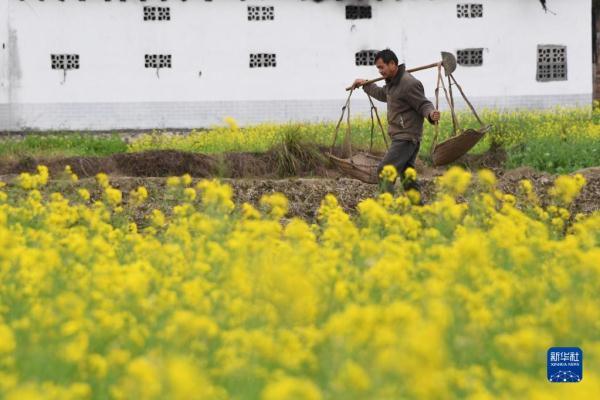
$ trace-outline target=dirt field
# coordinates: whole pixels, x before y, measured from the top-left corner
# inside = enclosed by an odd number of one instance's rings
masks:
[[[346,177],[324,159],[299,158],[294,160],[282,160],[280,155],[274,152],[260,153],[231,153],[220,156],[215,156],[167,150],[136,153],[127,153],[104,157],[76,157],[56,159],[24,159],[17,162],[0,162],[0,180],[9,181],[20,172],[34,172],[37,165],[42,164],[49,167],[51,176],[58,176],[68,164],[81,179],[81,185],[94,186],[93,177],[101,171],[111,175],[111,183],[126,193],[143,184],[149,189],[151,200],[147,207],[160,204],[160,197],[164,193],[165,177],[190,173],[195,179],[211,177],[217,177],[233,186],[236,203],[247,201],[256,204],[262,194],[275,191],[284,193],[290,201],[290,216],[299,216],[312,219],[323,197],[328,193],[336,195],[343,207],[351,213],[360,201],[377,193],[377,186]],[[519,181],[524,178],[531,179],[543,202],[547,201],[545,194],[555,178],[552,174],[541,172],[525,167],[504,171],[505,153],[497,148],[480,155],[466,155],[455,163],[469,169],[490,168],[496,173],[499,181],[499,188],[508,193],[514,193]],[[572,211],[589,213],[600,209],[600,166],[579,171],[586,177],[588,183],[573,205]],[[434,178],[445,171],[447,167],[433,168],[418,160],[417,171],[425,202],[432,200],[434,190]],[[48,190],[64,189],[64,182],[51,181]]]

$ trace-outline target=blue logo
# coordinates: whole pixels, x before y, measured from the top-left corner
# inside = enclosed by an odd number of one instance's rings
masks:
[[[550,382],[559,383],[580,382],[583,378],[583,353],[581,349],[577,347],[551,347],[547,353],[547,377]]]

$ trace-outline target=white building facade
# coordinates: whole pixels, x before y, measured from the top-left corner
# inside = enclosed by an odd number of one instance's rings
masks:
[[[591,0],[547,0],[549,12],[544,11],[538,0],[225,0],[0,0],[0,131],[149,129],[156,128],[198,128],[222,123],[224,116],[232,116],[242,124],[266,121],[328,121],[337,119],[347,94],[345,88],[356,78],[374,78],[379,75],[372,64],[374,51],[390,47],[409,68],[438,61],[442,50],[456,54],[460,63],[454,75],[476,106],[503,109],[591,105],[593,88],[592,63]],[[414,73],[425,85],[427,97],[433,98],[436,75],[435,69]],[[367,96],[360,90],[354,96],[352,112],[368,113]]]

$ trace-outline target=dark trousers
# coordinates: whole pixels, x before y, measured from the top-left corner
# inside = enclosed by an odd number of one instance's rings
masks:
[[[411,167],[416,170],[415,161],[420,148],[420,141],[415,142],[405,139],[398,139],[392,138],[391,144],[387,152],[377,168],[378,176],[385,165],[392,165],[396,168],[399,178],[402,179],[405,170],[409,167]],[[404,190],[414,189],[420,192],[420,186],[416,180],[408,182],[404,185]],[[391,185],[387,185],[389,191],[393,190],[393,184]]]

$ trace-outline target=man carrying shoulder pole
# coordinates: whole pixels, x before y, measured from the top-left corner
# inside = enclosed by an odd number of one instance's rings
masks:
[[[394,165],[399,176],[403,177],[405,170],[409,167],[415,169],[415,161],[419,151],[423,128],[424,117],[433,125],[440,120],[440,113],[425,96],[422,83],[406,71],[405,64],[398,65],[398,59],[394,52],[387,48],[377,53],[375,57],[375,64],[379,72],[386,82],[384,86],[380,87],[373,83],[364,84],[368,81],[364,79],[356,79],[351,87],[356,88],[363,86],[364,91],[377,100],[387,103],[388,133],[391,138],[391,145],[377,168],[378,177],[385,165]],[[404,190],[414,189],[420,192],[420,188],[417,180],[407,180]],[[393,187],[391,184],[383,187]]]

